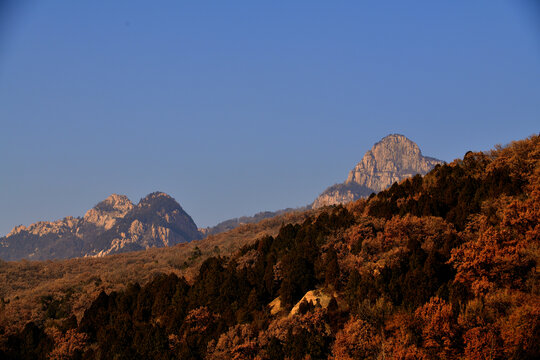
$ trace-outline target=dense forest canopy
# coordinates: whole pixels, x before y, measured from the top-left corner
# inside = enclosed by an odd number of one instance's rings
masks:
[[[308,359],[536,359],[540,357],[540,299],[538,265],[540,238],[540,137],[536,135],[489,152],[467,153],[463,159],[438,166],[426,175],[406,180],[370,198],[345,205],[330,207],[298,224],[283,224],[277,236],[263,236],[229,257],[216,255],[205,260],[193,282],[171,273],[158,275],[145,284],[131,283],[123,290],[99,294],[79,320],[57,299],[43,299],[45,318],[27,324],[20,332],[1,330],[0,357],[8,359]]]

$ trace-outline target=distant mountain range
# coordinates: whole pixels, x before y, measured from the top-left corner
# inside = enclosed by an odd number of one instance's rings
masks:
[[[169,246],[198,239],[201,235],[192,219],[173,198],[163,192],[156,192],[148,195],[135,205],[124,195],[113,194],[88,211],[82,218],[67,217],[53,222],[41,221],[28,226],[17,226],[8,234],[0,239],[0,258],[4,260],[17,260],[23,258],[31,260],[57,259],[90,256],[100,256],[155,247]]]
[[[368,196],[372,193],[377,193],[400,181],[418,174],[424,175],[437,165],[445,162],[434,158],[423,156],[418,145],[403,135],[397,134],[392,134],[385,137],[374,145],[371,150],[367,151],[360,162],[350,171],[347,179],[344,183],[336,184],[328,188],[313,202],[312,207],[317,208],[327,205],[331,205],[353,201]]]
[[[273,211],[263,211],[256,214],[252,216],[244,216],[223,221],[214,226],[200,229],[199,230],[203,236],[212,235],[231,230],[237,227],[242,225],[247,224],[257,223],[265,219],[272,218],[277,216],[295,211],[302,211],[309,210],[311,206],[303,206],[305,207],[293,208],[289,208]]]
[[[344,183],[334,185],[325,190],[311,205],[274,211],[264,211],[251,216],[245,216],[224,221],[212,227],[198,229],[193,220],[171,196],[161,192],[156,192],[148,195],[135,205],[124,195],[113,194],[88,211],[82,218],[69,217],[52,222],[42,221],[26,226],[21,225],[16,227],[8,234],[0,239],[0,260],[18,260],[24,258],[32,260],[58,259],[91,256],[99,256],[158,247],[170,246],[230,230],[244,224],[255,223],[268,218],[294,211],[304,210],[353,201],[385,189],[394,183],[417,174],[425,174],[442,161],[429,157],[423,156],[417,144],[402,135],[393,134],[387,136],[373,146],[351,172]]]
[[[403,135],[397,134],[392,134],[385,137],[375,144],[371,150],[367,151],[362,160],[351,171],[346,181],[329,187],[309,205],[302,207],[260,212],[252,216],[244,216],[226,220],[212,227],[208,227],[200,230],[204,236],[215,234],[230,230],[240,225],[259,222],[264,219],[295,211],[302,211],[312,208],[319,208],[323,206],[350,202],[368,196],[373,193],[377,193],[400,181],[418,174],[424,175],[435,166],[444,162],[435,158],[423,156],[417,144]]]

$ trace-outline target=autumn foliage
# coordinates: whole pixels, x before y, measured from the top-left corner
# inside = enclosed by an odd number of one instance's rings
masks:
[[[367,199],[309,214],[302,222],[283,224],[278,233],[254,238],[230,256],[211,256],[201,262],[198,273],[188,280],[174,273],[155,275],[142,285],[132,283],[117,291],[100,292],[78,318],[70,316],[69,298],[42,297],[41,302],[47,309],[42,316],[16,331],[0,331],[0,357],[8,359],[61,359],[68,358],[91,359],[401,359],[540,359],[540,285],[538,272],[540,249],[540,137],[533,136],[486,153],[467,153],[463,159],[437,167],[424,177],[416,176]],[[303,295],[316,288],[321,296],[308,302]]]

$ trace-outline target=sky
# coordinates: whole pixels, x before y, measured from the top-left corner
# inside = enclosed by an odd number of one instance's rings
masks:
[[[449,162],[471,150],[484,150],[538,133],[540,121],[540,7],[535,0],[391,1],[240,1],[144,1],[0,0],[0,234],[6,234],[16,225],[81,215],[112,193],[126,194],[134,203],[152,191],[163,191],[174,197],[201,228],[223,220],[262,211],[310,204],[326,187],[345,180],[348,173],[374,143],[390,133],[402,133],[419,145],[423,153]]]

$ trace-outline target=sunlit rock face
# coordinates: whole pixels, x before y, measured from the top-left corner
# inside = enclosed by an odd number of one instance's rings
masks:
[[[7,235],[0,239],[0,258],[4,260],[17,260],[23,258],[35,260],[89,256],[102,256],[122,252],[139,250],[155,247],[169,246],[202,238],[192,219],[173,198],[163,192],[155,192],[142,199],[136,206],[124,195],[113,194],[88,211],[82,218],[67,217],[61,220],[50,222],[43,221],[27,226],[17,226]]]
[[[128,212],[134,208],[133,203],[124,195],[113,194],[88,211],[83,218],[84,221],[91,223],[99,227],[102,227],[107,230],[113,227],[117,219],[123,218]]]
[[[394,183],[419,174],[423,175],[430,171],[435,165],[444,163],[434,158],[423,156],[417,144],[400,134],[392,134],[387,136],[373,146],[371,150],[367,151],[360,162],[350,171],[347,179],[344,183],[335,185],[325,190],[314,202],[312,206],[316,208],[323,206],[349,202],[368,196],[372,193],[376,193],[389,187]]]

